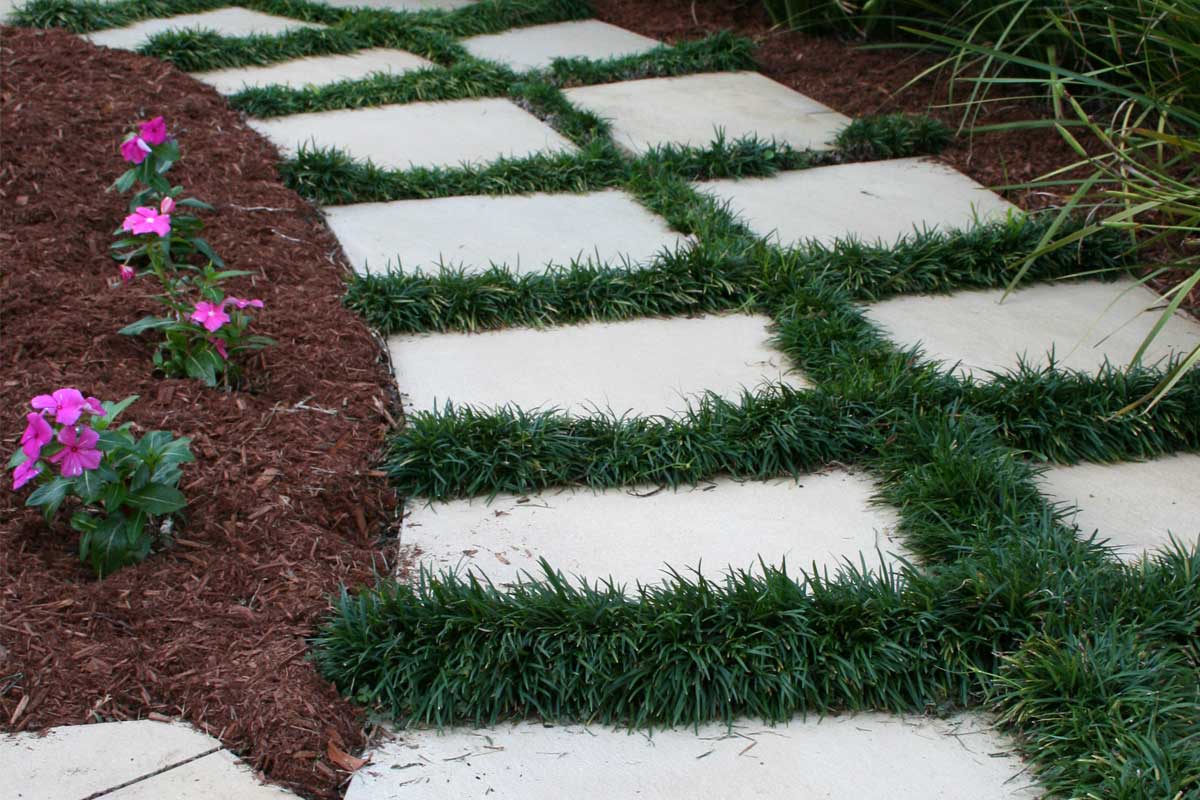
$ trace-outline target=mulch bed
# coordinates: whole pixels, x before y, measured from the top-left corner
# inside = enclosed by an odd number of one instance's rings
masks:
[[[373,568],[384,570],[396,501],[372,465],[387,427],[393,386],[379,345],[361,321],[342,307],[344,256],[315,210],[280,184],[273,167],[277,154],[209,89],[158,60],[97,48],[69,34],[3,28],[0,91],[0,251],[5,259],[0,291],[4,336],[0,407],[4,458],[16,448],[29,398],[67,384],[102,398],[142,397],[125,415],[142,429],[163,429],[192,437],[197,463],[186,465],[182,486],[192,503],[175,546],[100,582],[77,560],[77,537],[61,518],[48,528],[4,477],[0,506],[0,728],[14,731],[149,716],[180,717],[214,734],[273,780],[311,797],[339,797],[346,776],[331,759],[363,745],[363,715],[320,678],[306,658],[305,642],[340,584],[370,581]],[[128,198],[104,190],[124,168],[116,146],[135,122],[162,114],[185,152],[171,177],[218,208],[206,216],[208,239],[231,267],[258,273],[233,285],[236,294],[266,300],[254,329],[278,340],[249,371],[250,388],[227,393],[184,380],[160,380],[152,374],[150,341],[117,336],[116,329],[156,310],[150,279],[121,287],[106,249]]]
[[[598,19],[668,42],[702,37],[720,30],[731,30],[754,41],[759,68],[765,75],[850,116],[894,112],[927,113],[956,128],[962,123],[962,108],[937,108],[948,103],[947,77],[937,72],[908,85],[938,60],[910,49],[864,49],[864,42],[829,36],[816,36],[775,28],[760,0],[655,0],[592,0]],[[1053,128],[982,133],[957,137],[941,155],[942,160],[986,186],[999,187],[1022,184],[1054,170],[1079,161],[1079,157]],[[976,122],[980,126],[1046,117],[1047,107],[1041,103],[1011,99],[989,105]],[[1038,209],[1061,202],[1062,195],[1026,189],[999,190],[1000,194],[1024,209]],[[1180,270],[1153,282],[1160,289],[1182,281],[1189,274]],[[1200,286],[1192,292],[1185,308],[1200,317]]]

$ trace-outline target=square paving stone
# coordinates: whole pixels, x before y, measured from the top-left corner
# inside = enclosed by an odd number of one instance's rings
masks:
[[[602,412],[664,414],[685,410],[689,400],[708,390],[733,400],[746,388],[752,390],[766,382],[783,382],[800,388],[808,385],[780,353],[769,347],[768,318],[756,315],[729,314],[692,318],[650,319],[538,329],[520,328],[472,334],[427,334],[390,337],[388,343],[406,410],[430,410],[443,407],[446,401],[482,407],[496,407],[511,404],[528,410],[554,407],[579,416]]]
[[[340,148],[356,158],[371,161],[380,167],[401,169],[438,166],[456,167],[466,163],[488,162],[503,157],[523,157],[546,152],[569,152],[576,148],[550,127],[509,101],[501,98],[457,101],[403,104],[361,109],[302,114],[265,120],[248,120],[249,124],[287,153],[295,153],[301,144]]]
[[[238,7],[230,7],[207,12],[144,20],[126,27],[99,31],[82,37],[97,45],[120,49],[135,50],[148,41],[153,35],[167,31],[188,29],[195,30],[211,30],[223,36],[240,37],[255,35],[275,35],[301,28],[320,28],[324,26],[285,17],[270,15]]]
[[[479,1],[477,0],[321,0],[324,4],[341,8],[366,8],[388,10],[400,12],[417,12],[435,10],[449,11],[465,7]]]
[[[456,797],[534,800],[598,796],[647,800],[728,800],[732,798],[794,798],[832,800],[966,800],[1032,800],[1040,796],[1023,762],[1012,752],[1014,745],[977,715],[964,715],[948,720],[866,713],[855,715],[797,718],[787,725],[769,726],[753,720],[736,720],[731,727],[718,722],[680,729],[656,729],[652,735],[598,726],[552,725],[531,721],[485,729],[406,730],[372,754],[371,762],[353,775],[345,800],[426,799]]]
[[[903,549],[894,534],[899,520],[893,509],[871,503],[876,485],[864,474],[837,470],[791,479],[741,483],[726,479],[676,490],[647,486],[593,492],[585,489],[548,492],[528,497],[504,495],[428,505],[419,499],[411,502],[404,520],[400,542],[405,551],[419,552],[419,563],[436,571],[469,571],[486,576],[495,584],[509,584],[528,575],[541,580],[538,558],[545,558],[556,571],[594,581],[611,578],[631,591],[635,583],[655,583],[664,579],[667,566],[688,577],[699,567],[706,578],[719,581],[731,568],[761,572],[758,560],[777,567],[785,564],[791,576],[816,569],[834,574],[847,558],[858,568],[875,569]]]
[[[298,88],[331,84],[346,80],[358,80],[376,73],[401,74],[405,72],[433,66],[429,61],[406,51],[378,48],[363,50],[345,55],[318,56],[294,60],[266,66],[228,69],[192,74],[195,78],[214,87],[222,94],[231,95],[249,87],[277,85]]]
[[[625,193],[615,190],[586,194],[541,194],[498,196],[472,196],[326,207],[328,223],[339,239],[352,265],[361,272],[385,272],[388,266],[436,274],[441,263],[448,267],[463,266],[476,273],[493,265],[507,265],[513,273],[542,271],[548,263],[566,266],[574,259],[602,264],[647,263],[662,249],[673,249],[688,241]]]
[[[566,89],[565,94],[573,104],[611,120],[615,143],[635,154],[641,154],[658,145],[671,143],[705,148],[716,138],[717,129],[723,129],[729,140],[756,133],[761,139],[778,139],[798,148],[827,149],[835,133],[849,122],[847,117],[756,72],[735,72],[648,79]]]
[[[585,58],[599,60],[642,53],[659,46],[661,42],[597,20],[581,20],[533,26],[465,39],[461,42],[471,54],[479,58],[499,62],[519,71],[549,67],[555,58]]]
[[[1031,366],[1047,365],[1052,348],[1059,367],[1096,373],[1106,358],[1118,368],[1127,365],[1159,317],[1160,296],[1128,279],[1110,283],[1092,282],[1040,284],[1018,289],[1002,302],[1004,290],[965,291],[947,295],[912,295],[893,298],[866,308],[866,315],[903,348],[920,343],[927,358],[954,365],[957,361],[959,373],[986,378],[986,372],[1015,368],[1021,355]],[[1200,324],[1179,313],[1167,323],[1142,360],[1150,365],[1172,352],[1189,352],[1200,340]]]
[[[1200,454],[1179,454],[1150,461],[1112,464],[1085,464],[1050,467],[1041,479],[1043,491],[1052,501],[1076,505],[1078,509],[1071,519],[1080,529],[1080,534],[1086,537],[1097,531],[1098,541],[1107,540],[1120,557],[1135,561],[1146,552],[1169,547],[1172,536],[1190,549],[1200,545]]]
[[[140,720],[133,721],[54,727],[43,736],[32,732],[0,736],[0,784],[19,789],[17,797],[65,800],[81,800],[220,749],[220,742],[187,725]]]
[[[836,238],[854,237],[869,242],[881,240],[888,244],[920,227],[968,227],[978,214],[981,219],[1001,218],[1017,208],[958,171],[931,159],[914,158],[846,164],[787,172],[770,177],[714,181],[694,184],[695,188],[725,202],[756,233],[788,246],[812,238],[829,244]]]
[[[104,800],[299,800],[298,796],[281,788],[260,782],[251,769],[226,750],[221,750],[102,796]]]

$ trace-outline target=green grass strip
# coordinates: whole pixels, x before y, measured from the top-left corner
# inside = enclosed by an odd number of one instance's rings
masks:
[[[406,426],[392,437],[384,467],[400,493],[434,500],[504,493],[530,493],[553,486],[581,485],[596,488],[653,483],[688,484],[723,474],[741,478],[762,478],[804,474],[833,461],[852,461],[887,434],[868,408],[823,393],[768,385],[733,402],[708,394],[678,416],[614,416],[599,408],[593,416],[575,417],[556,410],[527,410],[510,407],[487,409],[447,405],[444,409],[410,414]]]
[[[754,44],[749,39],[724,31],[700,39],[683,41],[670,45],[662,45],[644,53],[601,60],[582,58],[558,58],[543,72],[551,82],[563,88],[659,77],[667,77],[706,72],[753,70],[757,67],[753,57]]]

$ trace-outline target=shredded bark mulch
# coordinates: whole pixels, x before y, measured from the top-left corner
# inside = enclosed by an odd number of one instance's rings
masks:
[[[640,0],[592,0],[598,19],[668,42],[699,38],[721,30],[731,30],[756,42],[755,57],[762,73],[849,116],[894,112],[927,113],[957,129],[963,121],[962,108],[949,107],[948,77],[942,70],[917,79],[937,62],[936,57],[907,48],[866,48],[866,42],[835,36],[816,36],[774,27],[760,0],[661,0],[651,3]],[[941,155],[942,160],[1025,209],[1037,209],[1061,203],[1065,195],[1014,187],[1078,161],[1079,157],[1053,128],[976,133],[965,130]],[[992,91],[991,96],[1001,101],[989,104],[973,124],[981,126],[1045,118],[1048,110],[1045,102],[1018,98],[1016,90],[1007,94]],[[1177,270],[1151,282],[1160,290],[1181,282],[1190,273]],[[1184,308],[1200,317],[1200,289],[1195,288]]]
[[[2,29],[0,232],[3,356],[0,404],[4,458],[16,449],[30,397],[67,385],[108,400],[141,395],[125,416],[142,430],[161,429],[192,437],[197,462],[186,466],[182,487],[191,501],[174,547],[98,582],[77,560],[77,536],[61,518],[49,527],[4,480],[0,502],[0,729],[19,731],[96,721],[164,716],[182,718],[212,733],[275,781],[311,797],[340,797],[339,753],[363,745],[363,715],[320,678],[306,658],[306,641],[340,583],[368,582],[374,569],[386,570],[387,534],[393,527],[395,500],[372,464],[388,425],[392,383],[379,346],[361,320],[342,307],[344,256],[315,210],[278,182],[274,151],[210,90],[161,61],[93,46],[67,33]],[[249,390],[227,393],[185,380],[160,380],[151,373],[152,342],[117,335],[118,328],[156,310],[150,278],[122,287],[106,250],[128,198],[104,190],[124,168],[116,146],[135,122],[162,114],[185,153],[170,177],[218,208],[205,216],[207,238],[231,267],[257,273],[232,285],[233,293],[266,301],[253,330],[278,340],[249,370]]]

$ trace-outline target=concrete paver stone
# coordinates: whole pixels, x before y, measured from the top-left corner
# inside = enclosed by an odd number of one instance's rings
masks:
[[[506,265],[514,273],[542,271],[548,263],[567,266],[573,259],[607,265],[644,264],[664,249],[673,250],[689,241],[622,191],[613,190],[586,194],[546,194],[458,197],[325,207],[327,218],[354,268],[362,272],[385,272],[389,266],[435,274],[440,264],[449,267],[465,266],[476,273],[494,265]]]
[[[373,161],[377,166],[400,169],[440,166],[456,167],[466,163],[488,162],[504,156],[522,157],[545,152],[570,152],[576,148],[550,127],[509,101],[502,99],[477,99],[458,101],[400,104],[361,109],[301,114],[264,120],[249,120],[249,124],[287,153],[294,153],[302,144],[340,148],[355,158]]]
[[[1045,366],[1052,348],[1058,366],[1095,373],[1107,358],[1114,366],[1125,367],[1158,319],[1161,297],[1129,279],[1111,283],[1091,282],[1039,284],[1019,288],[1002,301],[1004,290],[963,291],[947,295],[910,295],[893,298],[865,308],[867,316],[898,344],[905,347],[921,343],[926,357],[951,365],[960,361],[958,372],[986,379],[986,372],[1015,368],[1021,355],[1032,365]],[[1172,352],[1188,352],[1200,342],[1200,324],[1179,313],[1169,321],[1144,356],[1143,363],[1152,364]]]
[[[1143,553],[1169,547],[1172,536],[1187,547],[1197,547],[1200,542],[1200,454],[1184,454],[1161,457],[1152,461],[1109,464],[1086,463],[1068,466],[1051,466],[1041,479],[1043,493],[1054,501],[1079,506],[1071,521],[1079,526],[1081,535],[1086,537],[1097,531],[1098,541],[1107,540],[1120,557],[1136,561]]]
[[[930,159],[914,158],[854,163],[780,173],[772,177],[714,181],[694,184],[695,188],[729,204],[729,208],[754,231],[787,246],[809,238],[828,243],[835,239],[853,236],[869,243],[881,240],[887,245],[921,227],[966,227],[973,223],[976,213],[982,219],[1002,218],[1016,207],[956,170]]]
[[[266,66],[226,69],[192,74],[195,78],[214,87],[222,94],[231,95],[249,87],[259,87],[275,85],[302,88],[308,86],[321,86],[348,80],[358,80],[376,73],[401,74],[405,72],[434,66],[430,61],[405,51],[381,48],[374,48],[343,55],[315,56]]]
[[[548,67],[557,58],[586,58],[599,60],[641,53],[658,47],[661,42],[598,20],[579,20],[512,29],[499,33],[472,37],[462,41],[463,46],[475,57],[505,64],[514,70],[523,71]]]
[[[230,7],[206,12],[143,20],[127,27],[104,30],[82,36],[97,45],[120,49],[135,50],[156,34],[176,30],[212,30],[223,36],[236,37],[255,35],[275,35],[301,28],[320,28],[325,26],[280,16],[271,15],[239,7]]]
[[[738,482],[723,478],[694,487],[664,488],[653,486],[628,487],[595,492],[586,489],[551,491],[532,496],[500,495],[490,502],[484,497],[430,505],[419,499],[409,503],[400,538],[403,549],[419,551],[419,562],[435,571],[468,569],[498,584],[513,583],[527,575],[540,579],[539,557],[569,577],[580,576],[592,582],[610,578],[632,590],[636,582],[655,583],[665,579],[667,566],[690,578],[697,566],[706,578],[719,581],[731,568],[761,572],[759,559],[776,568],[786,563],[788,573],[811,572],[814,565],[833,574],[847,558],[857,567],[876,568],[904,549],[894,533],[899,521],[894,509],[871,503],[877,487],[862,473],[837,470],[790,479]]]
[[[26,800],[79,800],[220,749],[219,741],[187,725],[140,720],[134,721],[53,727],[43,736],[33,732],[0,736],[0,784],[18,793],[4,796]]]
[[[654,800],[797,797],[830,800],[885,798],[892,800],[1028,800],[1039,797],[1020,759],[1011,753],[1012,744],[991,730],[983,719],[970,715],[942,721],[868,713],[822,718],[814,716],[773,727],[754,721],[738,721],[731,731],[723,724],[655,731],[652,736],[596,726],[556,726],[533,721],[489,729],[407,730],[373,754],[372,762],[354,774],[345,800],[389,800],[396,798],[486,797],[490,800],[547,800],[551,798],[597,796]]]
[[[566,89],[564,94],[576,105],[611,120],[614,142],[631,152],[639,155],[658,145],[671,143],[705,148],[716,138],[718,128],[731,140],[753,133],[766,140],[776,138],[798,148],[825,149],[836,132],[850,121],[845,116],[756,72],[727,72],[639,80]]]
[[[784,382],[801,388],[808,385],[779,352],[769,348],[766,316],[730,314],[692,318],[648,319],[536,329],[516,328],[473,334],[429,334],[394,336],[388,340],[399,388],[404,393],[406,411],[441,409],[447,400],[459,405],[494,407],[511,404],[527,410],[556,407],[572,414],[584,415],[611,410],[616,413],[665,414],[683,411],[690,399],[707,390],[731,399],[766,382]]]

